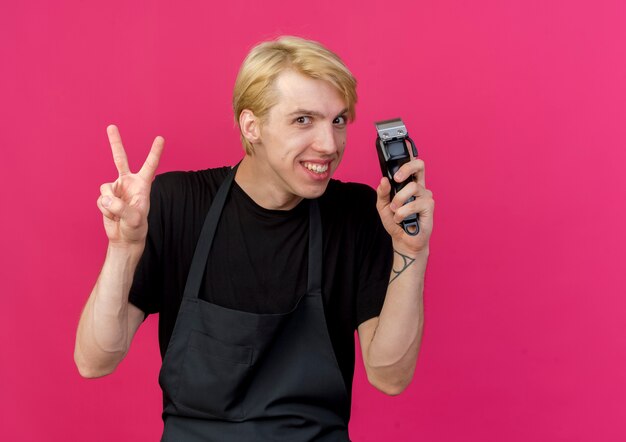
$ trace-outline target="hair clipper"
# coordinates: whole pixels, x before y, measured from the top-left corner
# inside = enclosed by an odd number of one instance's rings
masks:
[[[416,159],[418,154],[415,144],[408,134],[406,127],[400,118],[396,119],[381,121],[375,123],[378,135],[376,141],[376,146],[382,174],[388,178],[391,184],[390,199],[407,184],[413,180],[413,176],[411,176],[401,183],[396,182],[393,177],[400,167],[411,160],[411,154],[407,146],[410,144],[413,156]],[[419,233],[418,214],[411,214],[400,223],[406,233],[413,236]],[[405,203],[407,203],[415,200],[415,196],[411,196]]]

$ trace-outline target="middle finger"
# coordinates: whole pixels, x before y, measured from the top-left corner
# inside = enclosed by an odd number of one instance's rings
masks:
[[[393,204],[398,208],[405,204],[408,199],[413,196],[418,197],[424,194],[426,190],[422,185],[416,182],[411,181],[397,193],[394,197],[391,202]]]
[[[401,182],[411,175],[415,176],[415,180],[424,187],[426,187],[425,178],[425,164],[423,160],[417,158],[408,162],[401,166],[398,172],[394,177],[394,181]]]

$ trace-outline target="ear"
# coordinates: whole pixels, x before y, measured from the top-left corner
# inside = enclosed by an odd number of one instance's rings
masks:
[[[252,144],[260,142],[261,132],[261,124],[260,119],[256,117],[252,111],[245,108],[239,115],[239,124],[242,135]]]

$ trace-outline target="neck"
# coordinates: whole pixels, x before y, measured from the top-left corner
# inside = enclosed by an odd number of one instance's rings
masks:
[[[299,204],[303,198],[280,189],[271,178],[274,172],[269,170],[258,162],[250,155],[246,155],[240,163],[235,176],[235,181],[254,202],[265,209],[276,210],[290,210]]]

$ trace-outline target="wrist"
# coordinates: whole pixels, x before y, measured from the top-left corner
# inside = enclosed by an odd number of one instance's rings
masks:
[[[392,247],[395,252],[409,257],[413,259],[428,259],[429,253],[429,246],[419,249],[416,249],[406,246],[403,242],[399,241],[392,241]]]
[[[132,244],[125,243],[113,242],[109,242],[107,249],[107,258],[117,259],[130,262],[137,263],[141,257],[143,253],[145,246],[145,242],[139,243],[130,243]]]

